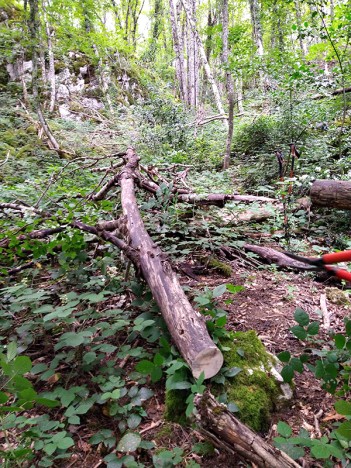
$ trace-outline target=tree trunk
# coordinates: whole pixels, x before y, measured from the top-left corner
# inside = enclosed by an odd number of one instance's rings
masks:
[[[150,288],[153,295],[160,308],[169,330],[180,352],[190,367],[195,378],[199,377],[203,371],[206,379],[218,374],[223,362],[223,356],[209,336],[204,318],[192,308],[166,256],[149,236],[143,224],[137,205],[134,184],[135,172],[138,168],[139,158],[133,149],[129,148],[125,159],[126,165],[120,174],[121,198],[123,213],[126,220],[126,226],[131,248],[137,253],[141,271]]]
[[[263,60],[264,58],[264,48],[263,43],[261,22],[260,15],[260,9],[259,0],[249,0],[252,28],[252,34],[254,42],[257,48],[257,53],[261,60],[259,72],[260,80],[262,86],[264,87],[268,86],[268,78],[265,72],[262,67],[264,66]]]
[[[216,104],[218,110],[221,115],[226,115],[221,101],[221,98],[218,87],[213,76],[212,71],[208,63],[206,56],[205,50],[198,32],[196,28],[196,24],[195,19],[192,14],[192,12],[186,0],[182,0],[182,3],[186,12],[187,17],[197,43],[207,77],[212,87],[213,92]],[[228,128],[228,122],[225,120],[226,127]]]
[[[38,116],[39,121],[53,149],[58,150],[60,149],[58,144],[49,127],[42,112],[39,96],[38,89],[38,54],[37,50],[38,44],[38,32],[39,28],[38,11],[38,0],[29,0],[30,10],[30,15],[29,24],[30,34],[32,46],[32,60],[33,64],[32,75],[32,89],[34,105],[36,111]]]
[[[301,35],[302,21],[301,8],[299,0],[294,0],[296,19],[297,27],[299,34],[299,42],[301,51],[303,55],[306,55],[307,51],[307,49],[306,44],[305,44]]]
[[[222,63],[225,68],[226,84],[228,100],[228,131],[226,141],[226,145],[224,157],[223,162],[223,168],[224,170],[229,168],[231,147],[233,132],[234,104],[234,86],[233,79],[230,72],[229,68],[228,57],[229,53],[228,46],[228,37],[229,31],[228,24],[229,20],[228,9],[228,0],[223,0],[223,29],[222,38],[223,44]]]
[[[52,37],[53,33],[51,32],[49,23],[47,17],[45,1],[43,0],[42,4],[43,14],[47,39],[48,50],[49,60],[49,68],[47,77],[49,81],[51,90],[50,99],[49,111],[52,113],[54,111],[56,95],[55,71],[54,57],[52,41]]]
[[[180,99],[185,103],[187,102],[185,87],[185,77],[184,60],[183,51],[180,46],[179,31],[177,19],[177,15],[174,0],[169,0],[170,10],[170,18],[172,33],[173,42],[173,46],[175,54],[175,65],[177,81],[178,81]]]
[[[311,202],[312,200],[312,205],[340,209],[351,210],[351,182],[347,181],[329,180],[316,180],[312,185],[310,192]]]
[[[255,466],[266,468],[299,468],[300,466],[286,454],[278,449],[271,446],[257,434],[238,420],[223,404],[218,403],[211,393],[208,391],[203,395],[197,395],[194,402],[198,412],[196,416],[196,420],[201,432],[214,443],[214,445],[227,451],[233,455],[250,462]],[[238,464],[234,464],[230,466],[238,466]]]

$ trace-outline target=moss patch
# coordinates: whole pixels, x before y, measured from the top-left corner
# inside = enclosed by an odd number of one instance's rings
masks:
[[[232,268],[227,264],[219,260],[218,258],[211,256],[208,260],[207,264],[208,266],[216,271],[226,277],[231,277],[232,273]]]
[[[269,372],[272,365],[272,360],[261,341],[259,339],[254,331],[242,332],[231,333],[229,337],[221,341],[222,346],[230,349],[223,352],[225,365],[230,368],[235,367],[242,369],[240,373],[225,383],[225,390],[229,402],[235,403],[239,409],[238,415],[241,421],[249,426],[256,431],[265,431],[269,426],[270,414],[280,393],[279,385]]]
[[[185,390],[167,390],[165,396],[165,410],[164,415],[165,419],[169,421],[176,422],[182,425],[186,423],[186,418],[185,413],[187,405],[186,404],[186,400],[189,393]]]

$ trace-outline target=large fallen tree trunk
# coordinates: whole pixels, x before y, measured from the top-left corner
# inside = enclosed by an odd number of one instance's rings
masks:
[[[152,293],[160,308],[169,330],[179,350],[191,369],[194,377],[199,377],[203,371],[206,379],[216,375],[223,363],[223,355],[209,336],[203,316],[192,308],[166,256],[156,244],[152,241],[145,228],[138,209],[134,186],[135,172],[138,167],[139,158],[133,149],[129,148],[125,158],[126,164],[120,175],[119,183],[121,187],[121,202],[126,224],[126,232],[129,239],[129,245],[137,254],[139,267],[150,288]]]
[[[347,181],[331,180],[316,180],[312,185],[310,192],[311,200],[313,205],[318,206],[342,209],[351,210],[351,182]]]
[[[342,88],[335,90],[329,94],[317,94],[312,97],[313,100],[317,100],[325,98],[332,96],[340,95],[342,94],[351,92],[351,87],[345,87],[347,88]]]
[[[208,390],[204,395],[197,395],[195,398],[195,405],[198,411],[196,418],[200,431],[218,447],[224,449],[235,456],[238,456],[246,461],[249,461],[260,467],[269,468],[299,468],[300,466],[286,454],[278,449],[271,446],[258,435],[242,423],[227,409],[225,405],[218,403]]]
[[[274,263],[275,264],[281,267],[286,267],[291,268],[297,270],[309,270],[310,266],[302,262],[293,259],[283,253],[272,248],[259,246],[250,244],[244,244],[244,249],[247,251],[252,252],[256,254],[270,264]]]

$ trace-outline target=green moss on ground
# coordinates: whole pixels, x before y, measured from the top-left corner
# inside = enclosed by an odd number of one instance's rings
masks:
[[[226,277],[231,277],[232,273],[232,268],[227,264],[221,261],[217,258],[212,256],[208,260],[208,264],[207,262],[208,267],[212,268],[218,272],[219,273]]]
[[[187,405],[186,404],[186,400],[189,394],[187,390],[167,390],[165,396],[165,410],[164,415],[165,419],[169,421],[176,422],[182,425],[186,423],[186,418],[185,413]]]
[[[274,377],[270,376],[270,369],[272,365],[272,359],[259,339],[254,331],[242,332],[231,333],[229,337],[221,341],[222,346],[230,349],[223,352],[225,365],[230,368],[235,367],[242,369],[240,373],[225,383],[225,391],[229,402],[235,403],[239,409],[238,415],[241,421],[249,426],[256,431],[265,431],[269,426],[271,411],[274,409],[276,400],[280,393],[280,388]]]

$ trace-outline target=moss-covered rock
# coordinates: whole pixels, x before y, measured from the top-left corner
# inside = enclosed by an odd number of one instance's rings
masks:
[[[254,331],[242,332],[231,333],[228,338],[221,340],[221,344],[226,350],[223,352],[225,365],[230,368],[237,367],[242,370],[236,376],[226,382],[224,388],[229,402],[235,403],[238,407],[240,411],[238,415],[241,421],[249,426],[256,431],[265,431],[269,426],[270,415],[274,407],[281,392],[279,382],[270,374],[274,364],[272,356],[268,353]]]

